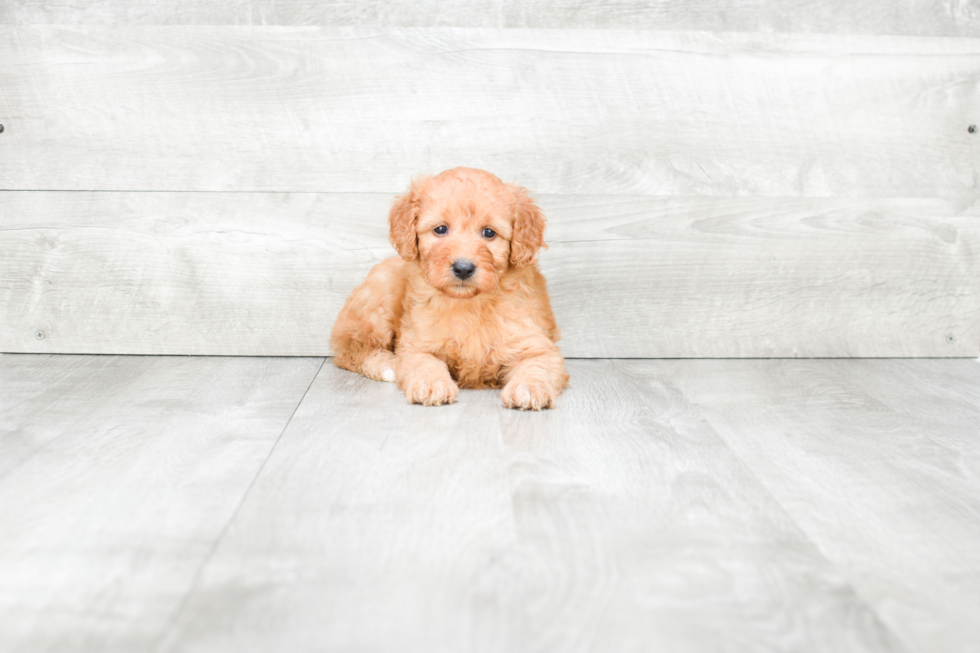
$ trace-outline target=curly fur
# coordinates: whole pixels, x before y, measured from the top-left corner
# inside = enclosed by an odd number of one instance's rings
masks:
[[[394,200],[389,216],[389,239],[400,256],[380,262],[347,300],[333,329],[331,340],[338,366],[377,380],[396,381],[409,402],[435,406],[455,402],[459,388],[502,387],[501,396],[506,407],[536,410],[551,407],[569,380],[558,346],[559,335],[542,276],[537,267],[537,254],[544,245],[545,217],[524,188],[504,183],[486,171],[457,167],[435,176],[415,178],[408,192]],[[453,263],[464,260],[476,266],[471,277],[461,280],[453,271]],[[483,229],[492,229],[497,235],[487,238]],[[436,233],[436,227],[446,227],[446,234]]]

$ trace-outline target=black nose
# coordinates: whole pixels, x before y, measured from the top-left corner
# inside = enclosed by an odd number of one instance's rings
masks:
[[[471,262],[461,258],[453,263],[452,268],[455,276],[461,280],[467,279],[473,275],[477,267]]]

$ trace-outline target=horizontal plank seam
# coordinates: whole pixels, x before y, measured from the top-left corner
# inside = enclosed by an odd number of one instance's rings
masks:
[[[757,195],[745,196],[704,194],[700,195],[668,193],[645,193],[632,191],[627,193],[603,192],[574,193],[570,192],[536,192],[531,188],[530,195],[536,198],[570,197],[597,198],[614,197],[624,199],[670,200],[675,201],[683,200],[718,201],[730,200],[734,202],[788,200],[813,201],[854,201],[858,200],[875,201],[893,200],[942,201],[971,201],[980,199],[980,196],[951,197],[947,194],[889,195],[850,194],[816,195]],[[161,189],[50,189],[0,188],[0,193],[55,193],[152,194],[242,194],[265,195],[400,195],[407,190],[407,185],[403,188],[388,190],[278,190],[256,189],[251,190]],[[431,174],[439,171],[423,170],[419,174]],[[508,180],[513,183],[521,183],[515,180]]]
[[[747,357],[716,356],[680,357],[627,357],[605,356],[600,357],[566,356],[565,360],[631,360],[642,361],[649,360],[660,361],[681,360],[685,361],[698,360],[727,360],[738,361],[761,360],[792,360],[796,361],[809,360],[856,360],[860,359],[869,360],[957,360],[966,359],[980,361],[980,357],[969,355],[960,355],[956,356],[805,356],[761,356]]]
[[[634,360],[638,361],[649,360],[659,361],[680,360],[814,360],[935,360],[975,360],[980,363],[980,357],[971,354],[944,356],[769,356],[687,356],[683,357],[673,356],[669,357],[603,356],[565,356],[565,360]],[[316,358],[333,359],[333,355],[321,356],[317,355],[277,354],[168,354],[77,352],[39,352],[0,350],[0,355],[31,356],[92,356],[171,357],[222,358]]]

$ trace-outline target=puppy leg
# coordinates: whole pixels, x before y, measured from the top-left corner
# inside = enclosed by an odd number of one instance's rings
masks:
[[[334,363],[339,367],[360,373],[375,380],[393,382],[395,378],[395,358],[393,352],[396,326],[401,318],[405,284],[404,263],[399,259],[391,258],[373,267],[364,283],[353,292],[340,312],[331,335],[331,344],[335,354]]]
[[[387,350],[375,350],[367,355],[364,359],[361,365],[361,370],[363,374],[371,379],[388,382],[396,382],[396,376],[395,370],[396,366],[396,359],[393,353]]]
[[[459,388],[451,376],[445,362],[429,354],[416,352],[408,353],[400,351],[398,355],[397,378],[398,385],[405,393],[408,402],[428,406],[454,403],[458,395]]]
[[[501,397],[506,407],[524,410],[537,410],[554,407],[555,400],[565,387],[569,378],[561,354],[550,342],[551,346],[540,352],[523,357],[512,364],[505,372],[505,385],[501,392]]]

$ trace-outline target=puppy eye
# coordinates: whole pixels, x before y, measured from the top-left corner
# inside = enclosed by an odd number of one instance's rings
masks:
[[[484,228],[482,234],[485,238],[490,239],[494,238],[496,234],[497,233],[493,230],[489,228]]]
[[[441,226],[437,226],[434,230],[434,233],[438,235],[444,235],[448,233],[448,227],[445,225],[439,225]]]

